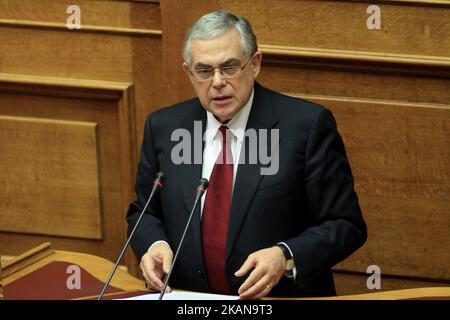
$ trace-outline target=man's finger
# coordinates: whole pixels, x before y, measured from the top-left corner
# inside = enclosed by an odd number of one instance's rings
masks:
[[[143,257],[142,262],[141,260],[140,267],[141,271],[144,278],[148,283],[149,279],[149,273],[146,271],[149,270],[153,270],[154,268],[154,263],[152,259],[146,259],[146,257]]]
[[[270,281],[270,277],[265,276],[261,278],[255,283],[247,290],[242,292],[240,292],[240,298],[243,299],[256,299],[266,295],[271,291],[272,287],[272,285]]]
[[[239,295],[240,294],[246,291],[251,287],[257,282],[264,276],[264,272],[263,268],[255,268],[250,274],[248,277],[240,287],[238,290]]]
[[[240,277],[246,274],[247,273],[254,267],[255,261],[249,256],[239,270],[235,272],[235,276]]]
[[[166,287],[165,293],[170,293],[172,290],[169,285]]]
[[[157,290],[161,290],[163,287],[163,283],[160,278],[157,277],[155,273],[150,273],[148,279],[148,281],[151,287]]]
[[[146,283],[148,284],[149,280],[149,277],[147,273],[144,269],[140,269],[142,270],[142,274],[144,278]]]
[[[161,279],[164,273],[162,269],[161,259],[156,257],[144,257],[141,264],[141,268],[143,272],[144,277],[151,288],[152,289],[161,290],[163,285]]]
[[[173,257],[172,254],[168,253],[166,253],[162,255],[162,268],[165,274],[168,274],[170,270],[170,265],[171,267]]]

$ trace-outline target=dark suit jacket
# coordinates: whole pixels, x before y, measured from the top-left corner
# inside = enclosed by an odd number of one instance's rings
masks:
[[[254,98],[246,129],[279,129],[279,148],[269,143],[269,154],[278,152],[279,169],[276,175],[260,175],[260,169],[264,164],[239,164],[233,191],[227,246],[226,264],[228,281],[234,295],[246,277],[236,278],[234,274],[252,252],[269,247],[283,241],[292,249],[298,273],[296,283],[284,276],[270,294],[274,296],[322,296],[336,294],[330,268],[358,249],[366,240],[366,226],[361,214],[351,171],[343,144],[331,112],[322,106],[273,92],[255,83]],[[206,127],[206,112],[196,98],[155,112],[149,115],[146,121],[136,184],[137,200],[131,204],[127,216],[130,230],[134,226],[150,192],[156,172],[161,171],[166,175],[165,185],[143,218],[131,244],[139,261],[153,242],[159,240],[166,240],[175,252],[193,204],[196,186],[202,174],[202,164],[187,164],[175,165],[171,160],[172,148],[180,142],[170,140],[173,130],[184,128],[194,136],[194,121],[201,121],[204,131]],[[206,292],[210,291],[202,253],[200,209],[198,207],[173,271],[171,287]],[[192,158],[195,149],[192,145]]]

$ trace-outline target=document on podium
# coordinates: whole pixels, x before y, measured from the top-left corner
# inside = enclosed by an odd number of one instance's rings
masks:
[[[167,293],[165,293],[162,300],[239,300],[239,296],[227,295],[214,294],[194,292],[174,291]],[[141,295],[133,297],[118,299],[116,300],[159,300],[160,293],[151,293],[149,294]]]

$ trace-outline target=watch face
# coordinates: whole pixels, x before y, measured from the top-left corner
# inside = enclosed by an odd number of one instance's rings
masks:
[[[292,259],[290,259],[286,261],[286,270],[289,271],[293,270],[294,266],[294,260]]]

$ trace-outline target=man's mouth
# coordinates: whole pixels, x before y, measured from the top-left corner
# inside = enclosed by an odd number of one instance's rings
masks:
[[[225,96],[218,96],[213,98],[213,102],[218,105],[223,105],[227,104],[231,102],[232,98],[231,96],[227,96],[223,95]]]

